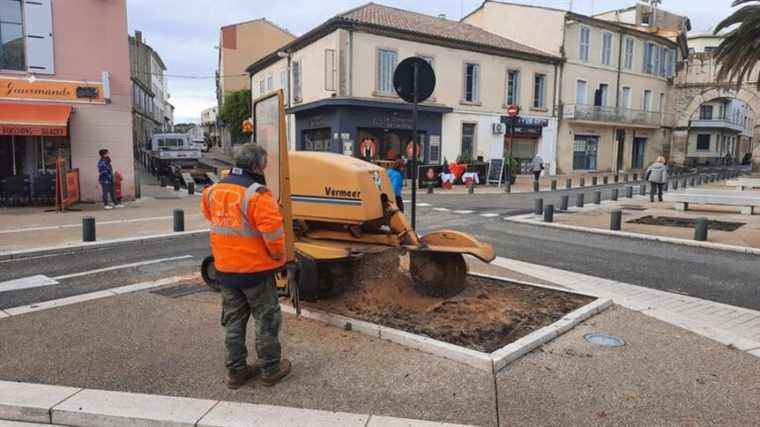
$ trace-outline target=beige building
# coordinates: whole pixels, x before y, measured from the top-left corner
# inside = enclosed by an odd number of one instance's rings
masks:
[[[690,54],[680,71],[676,83],[677,93],[675,110],[677,114],[672,147],[672,157],[674,161],[691,165],[719,165],[728,162],[750,162],[754,145],[755,151],[760,151],[757,143],[760,133],[756,116],[760,110],[760,94],[756,89],[757,74],[749,74],[749,80],[737,90],[736,85],[718,82],[717,77],[718,68],[713,55],[722,41],[724,36],[710,33],[690,33],[688,37],[689,50]]]
[[[225,26],[221,28],[218,48],[217,87],[217,93],[218,109],[221,110],[226,93],[247,89],[251,89],[250,80],[246,71],[248,66],[273,50],[293,40],[295,36],[286,30],[263,18]],[[232,143],[229,131],[222,129],[222,140],[225,147],[229,150]]]
[[[396,65],[406,58],[414,56],[423,57],[431,64],[436,74],[436,88],[431,98],[419,106],[420,161],[437,166],[445,160],[502,158],[505,151],[505,112],[507,104],[518,104],[522,110],[516,152],[526,162],[539,153],[553,170],[556,165],[556,74],[560,60],[558,56],[494,34],[469,24],[374,4],[368,4],[337,16],[249,66],[254,98],[282,88],[288,97],[291,146],[299,150],[330,151],[376,160],[390,160],[400,157],[410,157],[412,134],[411,106],[395,95],[392,80]]]
[[[642,170],[659,155],[668,154],[673,123],[673,81],[678,61],[685,55],[685,43],[680,43],[679,26],[669,22],[668,33],[671,37],[663,37],[664,29],[640,25],[640,14],[634,9],[634,18],[625,18],[628,22],[620,22],[626,14],[607,13],[600,17],[590,17],[558,9],[514,4],[487,0],[463,21],[563,58],[563,63],[559,70],[558,98],[559,119],[557,148],[558,172],[567,173],[592,171]],[[681,17],[680,25],[685,29],[687,21]]]

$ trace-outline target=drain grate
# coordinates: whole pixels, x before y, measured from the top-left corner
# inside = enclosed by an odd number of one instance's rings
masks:
[[[185,283],[187,284],[182,284],[158,289],[150,292],[161,296],[172,298],[178,298],[190,295],[200,293],[207,292],[210,290],[205,286],[194,283]]]
[[[661,216],[656,217],[649,215],[643,217],[627,221],[629,223],[649,225],[665,226],[687,228],[695,228],[696,219],[690,218],[671,217]],[[710,230],[725,231],[732,232],[745,225],[745,223],[710,220],[708,226]]]
[[[588,342],[595,345],[610,348],[623,347],[626,343],[622,338],[600,333],[590,333],[585,335],[584,334],[584,339]]]

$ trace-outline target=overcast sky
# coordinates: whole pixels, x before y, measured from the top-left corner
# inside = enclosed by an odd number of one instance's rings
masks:
[[[215,85],[213,77],[217,64],[218,31],[221,26],[257,18],[265,17],[299,36],[338,13],[366,3],[361,0],[128,0],[129,29],[131,34],[137,29],[142,30],[145,39],[161,56],[166,65],[172,104],[176,107],[175,122],[191,121],[199,122],[201,109],[215,105]],[[731,11],[730,0],[664,0],[661,7],[690,17],[695,31],[708,30]],[[483,0],[375,0],[375,2],[433,15],[444,13],[451,19],[458,19],[478,7]],[[573,11],[586,14],[625,7],[633,4],[635,0],[573,0]],[[567,9],[571,0],[541,0],[525,1],[515,0],[516,3],[525,3]]]

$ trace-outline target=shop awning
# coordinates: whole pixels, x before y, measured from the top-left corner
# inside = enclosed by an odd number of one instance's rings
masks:
[[[20,104],[9,104],[0,104],[0,135],[43,136],[66,136],[68,133],[68,124],[72,109],[70,105]]]

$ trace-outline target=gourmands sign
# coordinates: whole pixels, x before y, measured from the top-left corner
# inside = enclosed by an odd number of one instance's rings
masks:
[[[101,104],[105,103],[103,87],[102,82],[76,82],[45,80],[36,80],[30,81],[26,79],[4,78],[0,78],[0,98],[24,100],[44,100],[65,101],[83,103],[92,103]]]

